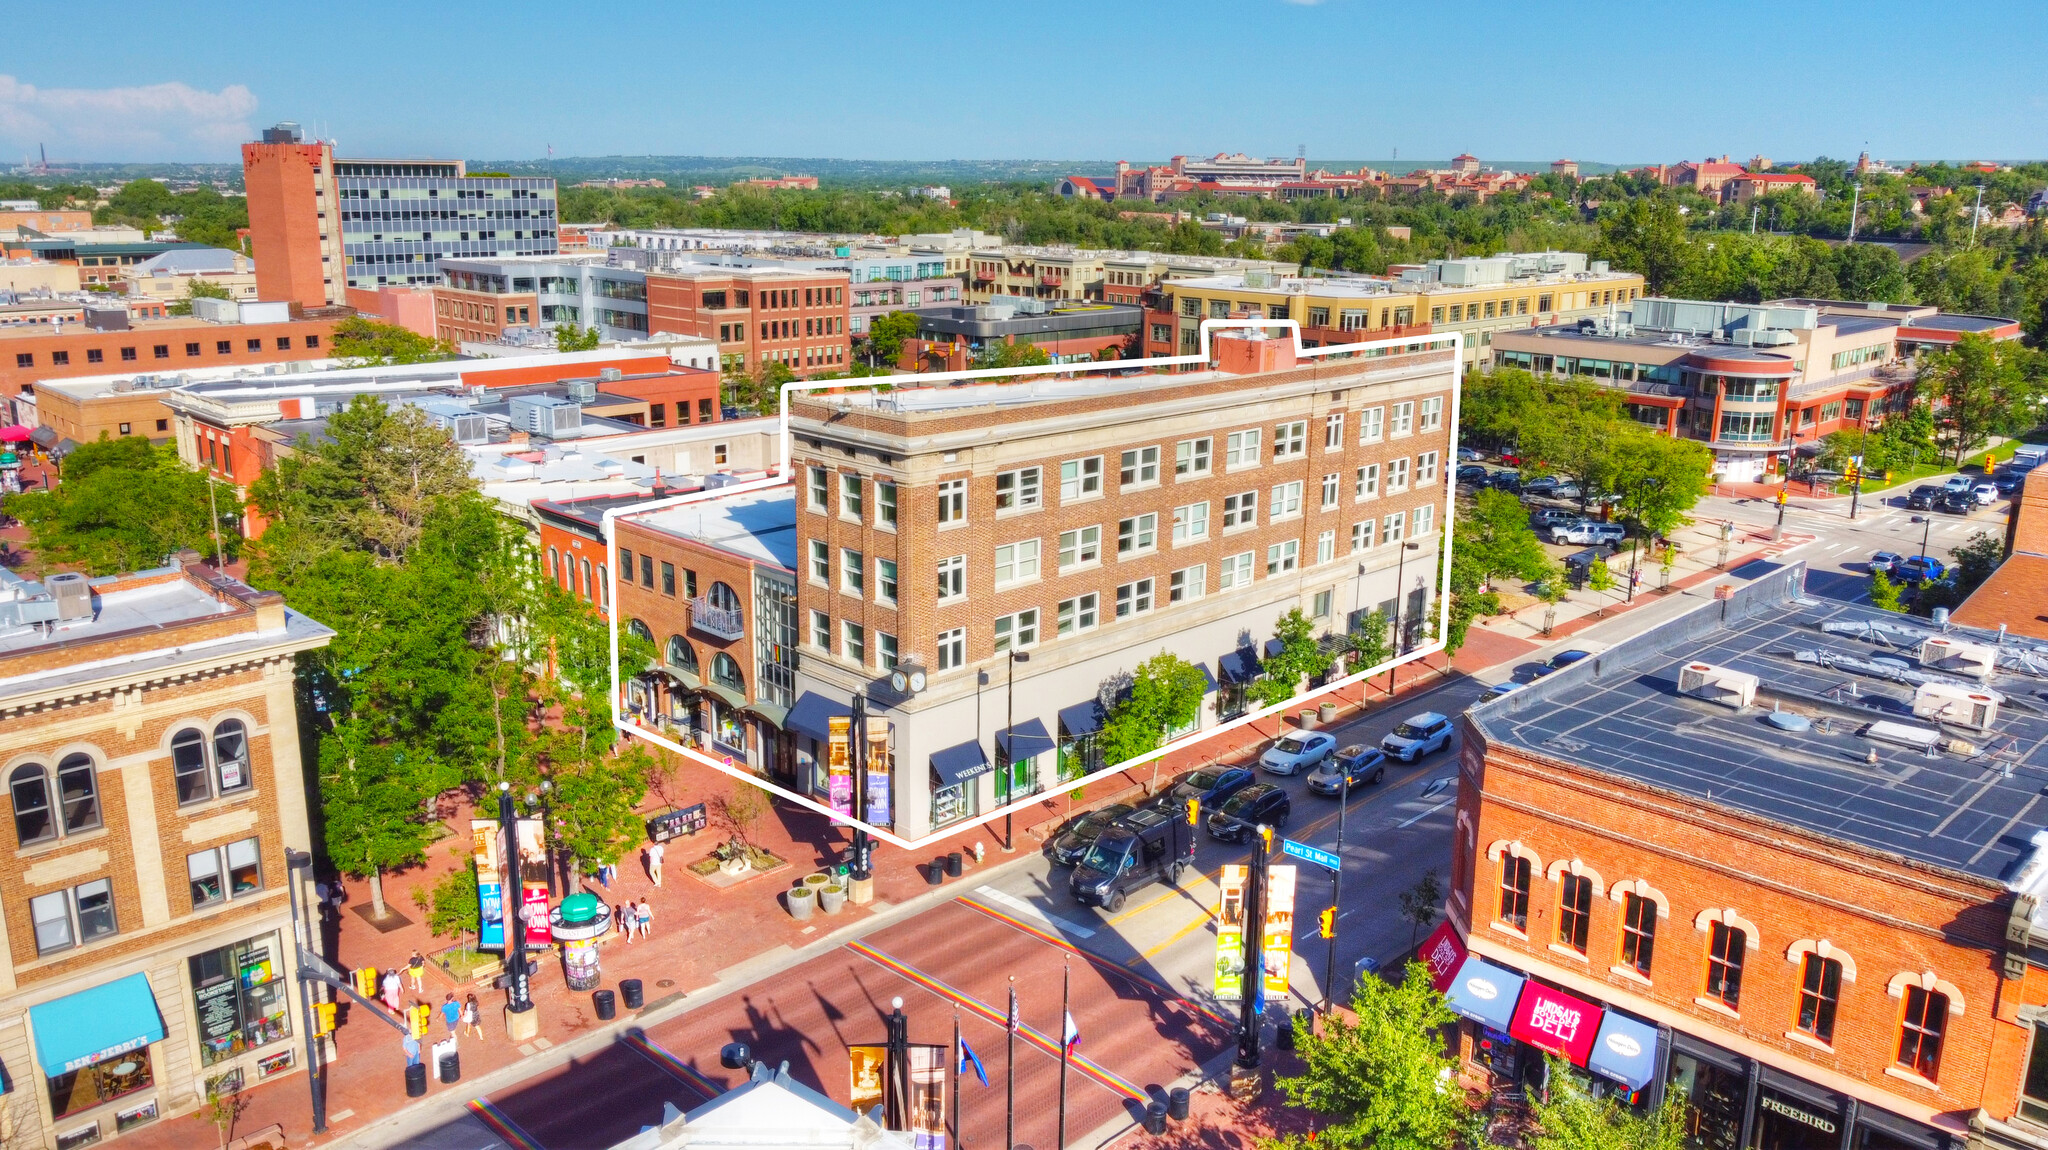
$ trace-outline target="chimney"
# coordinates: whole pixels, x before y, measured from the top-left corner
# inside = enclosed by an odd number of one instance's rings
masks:
[[[1216,368],[1229,374],[1244,375],[1286,370],[1296,367],[1295,347],[1291,337],[1269,338],[1263,330],[1219,331],[1213,337],[1213,354]]]

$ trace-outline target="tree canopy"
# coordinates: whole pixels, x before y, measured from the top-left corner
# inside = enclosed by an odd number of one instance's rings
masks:
[[[602,334],[594,327],[579,329],[573,324],[558,324],[554,330],[556,350],[563,353],[596,350],[600,343]]]
[[[1262,707],[1286,702],[1299,692],[1304,679],[1325,674],[1334,663],[1334,656],[1325,651],[1315,635],[1316,624],[1297,606],[1284,614],[1276,621],[1275,638],[1281,642],[1281,650],[1265,660],[1262,675],[1248,686],[1247,694]]]
[[[875,318],[869,323],[867,337],[870,350],[880,364],[894,365],[900,357],[905,340],[914,337],[919,329],[919,319],[913,312],[895,311]]]
[[[1164,650],[1139,665],[1130,679],[1127,690],[1110,706],[1098,742],[1104,764],[1116,764],[1158,748],[1164,741],[1166,732],[1188,726],[1199,716],[1208,683],[1200,667]]]
[[[240,544],[239,530],[233,525],[233,514],[239,510],[232,487],[209,500],[207,475],[181,462],[174,445],[154,445],[141,436],[109,437],[103,433],[99,440],[76,447],[65,460],[62,481],[53,488],[8,495],[3,509],[28,527],[31,548],[44,568],[76,567],[96,576],[159,566],[171,553],[188,547],[213,556],[217,531],[224,558],[234,556]],[[223,522],[213,519],[217,507]]]
[[[1314,1034],[1305,1012],[1296,1016],[1296,1049],[1305,1067],[1300,1075],[1276,1080],[1292,1104],[1315,1111],[1328,1121],[1313,1140],[1299,1135],[1261,1143],[1265,1150],[1307,1150],[1311,1147],[1335,1147],[1339,1150],[1445,1150],[1465,1122],[1469,1107],[1454,1080],[1458,1062],[1443,1040],[1443,1029],[1456,1019],[1420,963],[1410,962],[1397,983],[1367,973],[1358,980],[1352,999],[1355,1022],[1336,1014],[1323,1019],[1323,1034]]]
[[[353,367],[411,364],[440,361],[455,358],[455,350],[449,342],[418,334],[406,328],[351,315],[335,324],[332,342],[335,355]]]
[[[2045,381],[2038,377],[2041,370],[2036,354],[2015,344],[1996,342],[1975,333],[1963,335],[1952,348],[1929,357],[1920,368],[1919,395],[1935,408],[1936,438],[1956,467],[1995,434],[2012,434],[2031,429],[2042,421],[2040,402]]]

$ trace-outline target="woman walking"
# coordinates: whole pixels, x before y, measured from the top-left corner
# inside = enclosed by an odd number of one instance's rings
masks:
[[[480,1007],[475,994],[469,994],[463,1006],[462,1019],[465,1029],[475,1037],[479,1039],[483,1038],[483,1032],[480,1022]]]

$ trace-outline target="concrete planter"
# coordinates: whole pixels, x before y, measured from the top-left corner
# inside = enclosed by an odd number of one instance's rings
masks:
[[[1298,727],[1303,730],[1313,730],[1318,726],[1317,711],[1305,709],[1298,714]]]
[[[1318,705],[1318,718],[1321,723],[1329,723],[1335,721],[1338,709],[1337,704],[1330,702],[1325,702]]]
[[[787,891],[786,896],[789,911],[793,918],[800,921],[812,918],[817,905],[817,894],[811,887],[799,885]]]
[[[816,897],[819,906],[827,916],[841,913],[845,905],[847,894],[845,888],[835,883],[817,887]]]

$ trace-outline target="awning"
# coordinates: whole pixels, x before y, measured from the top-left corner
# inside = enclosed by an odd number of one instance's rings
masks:
[[[788,709],[775,704],[759,701],[748,703],[746,709],[768,720],[779,727],[786,727]]]
[[[0,428],[0,442],[21,442],[29,440],[32,435],[32,429],[18,424]]]
[[[734,709],[742,709],[748,706],[744,692],[718,683],[707,682],[702,685],[700,690],[710,694]]]
[[[1445,1002],[1454,1012],[1500,1031],[1506,1031],[1514,1016],[1515,1007],[1525,981],[1524,977],[1510,972],[1475,956],[1468,956],[1454,977]]]
[[[1006,762],[1016,762],[1053,749],[1054,741],[1041,721],[1034,717],[1009,728],[1000,729],[995,736],[999,756]],[[1016,746],[1012,749],[1011,744],[1013,731]]]
[[[1654,1078],[1657,1059],[1657,1039],[1655,1030],[1647,1024],[1609,1010],[1605,1015],[1586,1065],[1587,1069],[1620,1082],[1632,1091],[1642,1089]]]
[[[1070,737],[1086,736],[1100,730],[1106,717],[1098,701],[1092,699],[1063,709],[1057,714],[1061,729]]]
[[[30,438],[32,442],[47,449],[56,443],[57,437],[55,430],[46,426],[38,426],[32,430]]]
[[[981,744],[977,741],[970,741],[933,753],[930,757],[932,768],[939,778],[943,787],[950,787],[989,772],[991,765]]]
[[[41,1070],[47,1078],[80,1069],[165,1039],[164,1027],[147,978],[140,973],[29,1008]]]
[[[851,717],[850,705],[813,692],[804,692],[790,711],[784,725],[786,729],[823,741],[830,739],[829,719],[835,717]]]
[[[1451,921],[1445,920],[1425,941],[1417,953],[1418,960],[1425,964],[1431,975],[1433,985],[1439,993],[1446,993],[1468,952]]]
[[[1565,992],[1530,981],[1525,987],[1507,1032],[1513,1037],[1539,1049],[1567,1057],[1574,1065],[1585,1066],[1592,1050],[1602,1015],[1601,1009]]]
[[[1277,656],[1285,650],[1285,643],[1277,637],[1266,641],[1263,649],[1264,657],[1269,659]]]
[[[1248,649],[1239,649],[1223,655],[1218,662],[1223,681],[1238,684],[1247,683],[1257,678],[1260,672],[1260,662],[1255,652]]]

